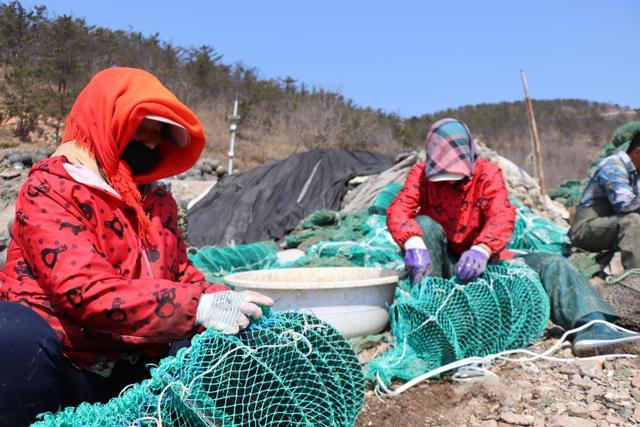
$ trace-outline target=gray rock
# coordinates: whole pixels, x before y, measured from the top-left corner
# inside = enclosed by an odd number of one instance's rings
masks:
[[[588,411],[593,411],[604,412],[604,408],[602,404],[598,403],[591,403],[586,406],[586,407]]]
[[[601,411],[589,411],[589,416],[594,419],[597,420],[602,420],[605,418],[605,414]]]
[[[20,176],[21,172],[15,169],[8,169],[1,172],[0,173],[0,178],[4,179],[5,180],[9,180]]]
[[[589,379],[587,379],[583,378],[578,375],[574,375],[572,378],[572,383],[577,386],[586,391],[592,390],[593,389],[597,387],[597,384]]]
[[[2,250],[1,252],[0,250],[0,268],[1,270],[4,266],[6,262],[6,256],[7,252],[6,250]]]
[[[505,422],[510,424],[522,426],[528,426],[533,425],[534,419],[535,418],[531,415],[518,414],[508,411],[500,413],[500,419]]]
[[[595,395],[593,396],[599,397],[603,396],[605,394],[606,390],[605,388],[600,386],[597,386],[590,389],[589,393]]]
[[[18,150],[14,148],[12,149],[6,149],[1,153],[0,154],[0,158],[2,158],[4,160],[8,159],[10,156],[18,152]]]
[[[3,250],[8,247],[10,238],[9,232],[7,230],[1,229],[0,230],[0,250]]]
[[[623,424],[623,420],[621,418],[614,414],[610,414],[606,416],[605,419],[608,423],[616,425],[620,425]]]
[[[22,162],[22,154],[18,153],[11,153],[6,159],[10,162],[8,163],[14,164],[20,162]]]
[[[566,363],[562,365],[561,366],[558,371],[559,372],[563,374],[570,375],[578,374],[579,373],[578,368],[575,364],[571,363]]]
[[[228,172],[227,168],[221,165],[219,165],[216,169],[216,173],[221,177],[226,175]]]
[[[595,378],[602,376],[603,372],[602,365],[602,361],[580,361],[577,363],[577,367],[581,374],[586,377]]]
[[[555,418],[549,425],[551,427],[596,427],[596,423],[592,421],[583,418],[575,417],[565,415],[561,416]]]
[[[214,170],[210,164],[205,162],[203,162],[203,163],[199,165],[199,167],[204,174],[209,174],[213,172]]]
[[[39,162],[48,158],[48,156],[46,156],[39,154],[35,154],[32,159],[34,165],[35,164]]]
[[[44,148],[44,147],[37,150],[37,154],[40,155],[47,157],[50,157],[53,153],[55,150],[55,148]]]
[[[636,388],[640,388],[640,373],[636,373],[633,377],[631,381],[632,386]]]
[[[568,405],[568,411],[569,415],[584,418],[588,418],[588,414],[589,412],[587,408],[584,404],[575,403]]]

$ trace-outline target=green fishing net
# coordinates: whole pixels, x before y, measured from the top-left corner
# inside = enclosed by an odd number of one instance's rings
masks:
[[[549,318],[549,301],[536,273],[520,260],[488,265],[485,273],[472,283],[464,284],[455,279],[427,278],[409,292],[399,297],[390,310],[392,330],[395,345],[383,355],[369,362],[367,378],[378,377],[387,385],[394,377],[409,380],[429,371],[463,358],[493,354],[501,351],[523,347],[537,340],[543,331]]]
[[[347,213],[340,213],[335,211],[325,210],[320,210],[303,219],[293,232],[285,237],[285,240],[287,248],[298,248],[302,250],[307,250],[309,246],[322,241],[335,241],[356,240],[363,236],[364,231],[363,227],[368,217],[367,211],[359,211]]]
[[[557,187],[548,191],[549,197],[558,202],[563,204],[566,207],[576,206],[578,204],[586,183],[585,181],[577,180],[567,180]]]
[[[217,247],[211,246],[202,248],[195,253],[189,255],[189,258],[196,268],[204,274],[207,281],[212,282],[221,282],[223,277],[232,273],[254,270],[258,270],[266,268],[272,264],[277,263],[277,259],[276,255],[277,249],[275,242],[261,242],[231,247]]]
[[[387,208],[393,201],[399,192],[402,189],[402,185],[398,183],[392,182],[383,188],[383,189],[378,195],[373,204],[368,209],[369,214],[374,215],[386,215]]]
[[[357,357],[347,342],[334,328],[310,315],[293,312],[282,312],[265,317],[236,336],[228,336],[213,330],[208,330],[194,337],[190,347],[180,350],[176,356],[163,359],[158,367],[151,369],[151,378],[124,390],[121,395],[104,404],[82,404],[75,408],[68,408],[56,414],[45,414],[36,427],[69,426],[295,426],[353,426],[364,401],[364,379]]]
[[[403,270],[404,266],[403,259],[399,248],[386,228],[386,216],[380,215],[371,215],[364,224],[361,237],[357,240],[337,241],[325,241],[316,243],[308,248],[307,255],[319,259],[346,259],[354,265],[364,267],[372,267]]]
[[[514,231],[512,239],[507,248],[524,252],[545,252],[558,254],[562,254],[566,249],[569,244],[569,240],[567,236],[567,229],[556,224],[551,221],[536,214],[530,209],[524,206],[512,198],[511,200],[516,207],[516,218]]]
[[[272,242],[257,243],[225,248],[209,247],[202,248],[190,258],[196,267],[203,272],[209,281],[220,281],[225,275],[236,272],[262,269],[306,267],[351,267],[355,266],[385,268],[402,270],[404,266],[401,251],[386,228],[386,215],[372,214],[372,210],[386,213],[386,209],[402,187],[398,184],[393,183],[386,186],[372,206],[368,211],[338,212],[327,210],[319,210],[306,217],[285,240],[288,248],[300,248],[307,255],[290,263],[280,263],[276,256],[277,246]],[[517,214],[514,235],[508,248],[526,252],[538,251],[554,253],[561,253],[568,242],[565,229],[546,219],[537,215],[513,199]]]
[[[626,123],[616,128],[612,134],[611,143],[614,147],[619,147],[630,142],[637,133],[640,133],[640,120],[635,120]]]

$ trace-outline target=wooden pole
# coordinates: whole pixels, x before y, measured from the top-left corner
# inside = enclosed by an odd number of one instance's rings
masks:
[[[527,82],[525,72],[521,68],[520,73],[525,95],[525,104],[526,104],[529,122],[532,140],[532,145],[536,166],[536,173],[543,198],[546,194],[544,179],[544,174],[540,143],[538,133],[532,102],[529,96]]]

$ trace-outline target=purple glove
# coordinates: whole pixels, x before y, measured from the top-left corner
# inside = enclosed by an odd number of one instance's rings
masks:
[[[485,271],[489,257],[487,253],[481,249],[474,247],[464,252],[461,256],[456,266],[456,274],[462,281],[470,281],[475,279],[481,275]]]
[[[405,269],[409,274],[412,280],[412,284],[417,284],[421,282],[423,278],[431,273],[432,269],[432,262],[427,249],[419,248],[414,248],[412,249],[406,249],[404,257]]]

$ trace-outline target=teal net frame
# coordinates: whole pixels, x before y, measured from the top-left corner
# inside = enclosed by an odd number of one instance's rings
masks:
[[[364,401],[364,378],[357,357],[347,342],[334,328],[311,315],[293,312],[275,313],[252,325],[237,336],[228,336],[211,329],[194,337],[191,346],[180,350],[176,356],[163,359],[158,367],[151,369],[151,378],[124,390],[121,395],[104,404],[82,404],[75,408],[68,408],[56,414],[44,414],[36,426],[194,426],[199,425],[234,426],[353,426]]]

